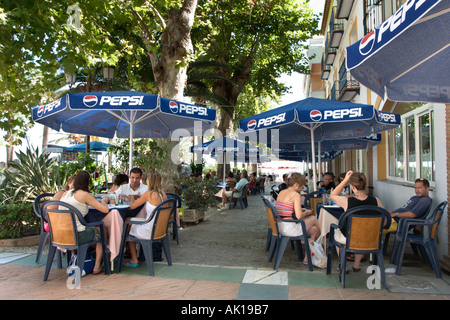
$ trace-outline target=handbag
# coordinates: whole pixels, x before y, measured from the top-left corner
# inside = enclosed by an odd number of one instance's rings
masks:
[[[322,238],[319,238],[318,240],[314,242],[312,246],[310,246],[312,264],[317,267],[320,268],[326,268],[327,264],[327,258],[324,252],[321,241]]]
[[[82,272],[82,276],[92,273],[95,265],[95,252],[89,251],[86,254],[85,262],[83,268]],[[78,258],[77,253],[73,253],[70,260],[69,265],[66,272],[68,276],[72,276],[75,272],[75,270],[74,270],[78,265],[77,260]]]

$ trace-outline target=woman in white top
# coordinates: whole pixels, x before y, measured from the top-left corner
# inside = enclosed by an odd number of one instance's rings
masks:
[[[79,171],[76,175],[73,181],[72,188],[63,194],[60,201],[62,201],[72,205],[78,209],[84,217],[88,212],[90,206],[108,215],[109,209],[106,203],[108,199],[104,197],[101,202],[97,200],[89,193],[90,175],[87,171]],[[78,239],[80,243],[86,243],[100,237],[99,228],[89,227],[87,228],[77,220]],[[102,247],[101,243],[97,243],[96,248],[96,259],[93,274],[99,274],[102,270]]]
[[[150,217],[156,207],[168,198],[162,189],[161,176],[159,172],[155,171],[150,171],[147,176],[147,181],[148,191],[143,194],[140,198],[130,204],[130,209],[134,209],[144,204],[145,206],[146,220]],[[154,222],[153,218],[148,224],[132,225],[130,230],[130,234],[139,238],[150,239]],[[131,258],[129,262],[124,263],[124,266],[133,267],[138,267],[138,262],[135,242],[129,242],[129,246]]]

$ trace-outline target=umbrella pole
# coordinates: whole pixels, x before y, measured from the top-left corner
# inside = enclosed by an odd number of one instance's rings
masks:
[[[133,133],[134,128],[133,127],[133,123],[130,123],[130,132],[129,149],[129,175],[133,166],[133,157],[134,149],[133,151],[134,146],[133,141],[134,131]]]
[[[225,182],[226,178],[226,174],[225,159],[225,152],[223,152],[223,182]]]
[[[320,179],[322,171],[321,164],[322,166],[321,159],[321,144],[322,143],[318,142],[318,175],[319,179]]]
[[[311,136],[312,154],[312,160],[313,178],[313,190],[316,191],[317,191],[317,183],[316,171],[315,162],[315,153],[314,134],[314,128],[312,127],[310,127]]]

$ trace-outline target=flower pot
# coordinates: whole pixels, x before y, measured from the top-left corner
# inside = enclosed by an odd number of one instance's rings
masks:
[[[183,222],[193,222],[197,223],[204,218],[205,212],[203,209],[183,209],[183,214],[182,218]]]

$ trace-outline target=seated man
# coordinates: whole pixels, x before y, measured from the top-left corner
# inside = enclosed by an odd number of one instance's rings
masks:
[[[228,192],[224,187],[222,190],[222,196],[221,194],[222,199],[222,203],[218,205],[220,209],[224,209],[228,208],[228,200],[231,196],[234,190],[234,197],[240,197],[245,186],[249,183],[247,179],[247,173],[246,171],[242,171],[239,182],[236,184],[234,188],[230,188]]]
[[[124,195],[128,197],[129,202],[134,202],[133,199],[136,200],[148,190],[148,186],[142,183],[141,181],[143,173],[140,168],[133,168],[130,172],[129,183],[121,185],[116,191],[116,194],[120,195]],[[141,207],[131,210],[127,213],[127,217],[134,217],[140,212],[142,205]]]
[[[335,188],[334,178],[334,174],[330,172],[326,172],[324,175],[323,181],[319,182],[318,184],[319,188],[323,188],[324,189],[329,193],[330,193],[332,188]]]
[[[392,219],[391,227],[386,232],[396,231],[399,219],[400,218],[425,218],[425,215],[429,208],[433,200],[429,196],[429,181],[426,179],[420,178],[415,180],[415,195],[408,200],[405,205],[395,210],[390,211]]]

